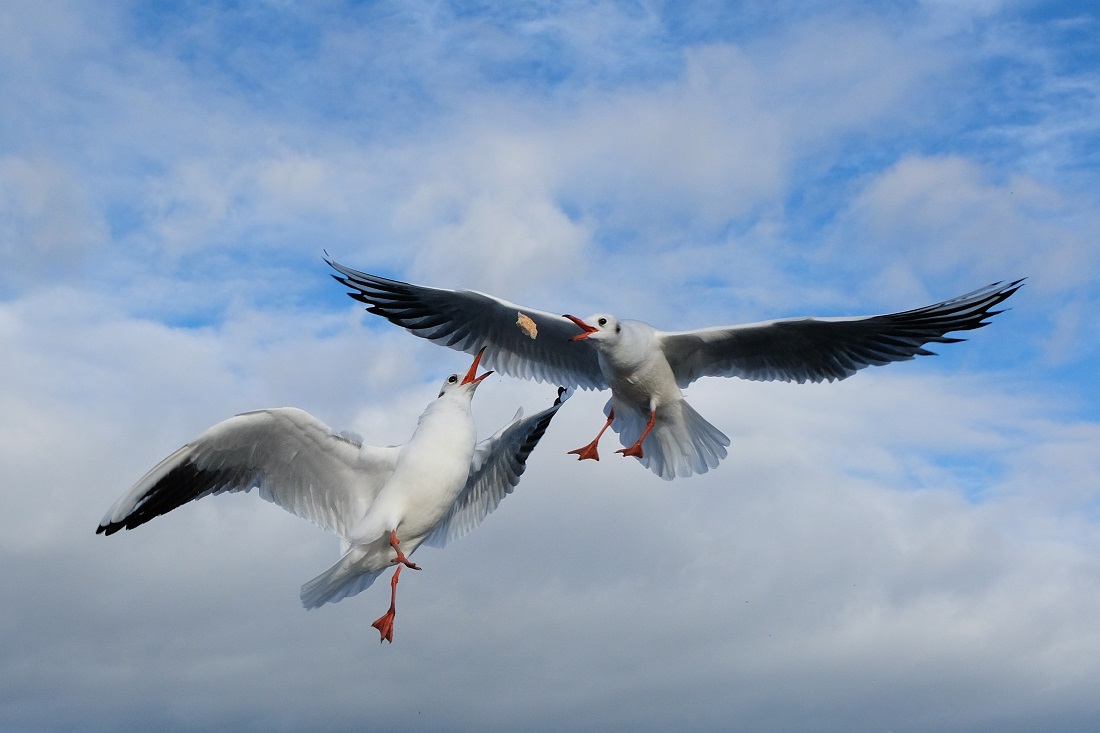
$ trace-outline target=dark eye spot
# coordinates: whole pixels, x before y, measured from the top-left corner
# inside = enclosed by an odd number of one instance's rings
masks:
[[[604,326],[608,323],[606,318],[599,318],[598,321],[598,325],[600,326]]]
[[[450,383],[455,383],[457,380],[457,375],[451,375],[448,379],[449,384]]]

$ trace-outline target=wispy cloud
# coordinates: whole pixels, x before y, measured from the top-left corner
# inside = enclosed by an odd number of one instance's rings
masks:
[[[110,729],[433,727],[452,729],[783,729],[1088,730],[1096,716],[1098,435],[1096,177],[1097,17],[1016,3],[926,3],[884,7],[822,3],[571,3],[553,6],[432,2],[310,5],[270,2],[245,5],[7,4],[0,16],[0,453],[7,521],[0,545],[5,588],[0,727]],[[377,445],[401,442],[461,356],[411,337],[349,302],[320,259],[323,249],[353,267],[426,284],[483,289],[532,306],[584,314],[604,309],[673,329],[799,315],[858,315],[916,307],[1002,278],[1030,277],[1005,314],[940,355],[817,386],[702,380],[688,398],[732,439],[731,456],[716,472],[668,486],[624,459],[579,464],[563,454],[592,436],[605,395],[578,394],[557,418],[517,490],[477,532],[443,552],[417,553],[426,570],[404,582],[398,643],[380,650],[368,624],[384,604],[374,591],[314,613],[300,610],[296,588],[335,557],[329,536],[248,495],[204,500],[106,541],[92,532],[107,505],[157,460],[214,423],[242,410],[294,404]],[[553,398],[553,387],[494,378],[474,404],[481,435]]]

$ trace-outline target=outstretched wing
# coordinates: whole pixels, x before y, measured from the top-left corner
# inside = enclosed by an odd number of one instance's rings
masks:
[[[247,412],[215,425],[159,463],[142,478],[109,509],[95,532],[109,535],[124,528],[131,529],[189,502],[212,494],[259,489],[260,497],[341,536],[362,516],[393,471],[400,447],[375,448],[338,434],[302,410],[293,407]]]
[[[512,422],[502,428],[494,435],[478,444],[472,462],[471,471],[466,485],[445,517],[423,544],[439,548],[467,534],[479,525],[484,518],[495,509],[506,495],[512,493],[525,469],[526,460],[544,434],[552,419],[571,393],[564,388],[559,388],[558,396],[552,406],[528,418],[523,418],[521,409]]]
[[[727,376],[759,381],[817,382],[844,379],[864,367],[911,359],[918,355],[932,355],[923,346],[929,342],[950,343],[963,340],[944,336],[950,332],[976,329],[986,325],[989,318],[1002,311],[990,310],[1012,295],[1022,285],[1023,279],[1007,283],[996,283],[941,303],[894,314],[852,318],[818,318],[787,319],[729,327],[710,328],[685,332],[663,332],[659,334],[661,346],[681,388],[704,376]]]
[[[359,272],[330,260],[325,261],[342,275],[333,278],[354,290],[349,296],[368,305],[367,312],[379,315],[419,336],[473,355],[484,347],[483,365],[514,377],[589,389],[604,389],[607,385],[600,371],[595,349],[586,341],[569,341],[580,332],[573,323],[561,316],[519,305],[475,291],[443,289],[414,285]]]

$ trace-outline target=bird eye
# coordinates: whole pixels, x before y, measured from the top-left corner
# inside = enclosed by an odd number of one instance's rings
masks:
[[[603,326],[607,325],[607,319],[602,317],[598,319],[598,324],[599,326]]]
[[[448,383],[453,383],[457,382],[457,375],[451,375],[448,379]]]

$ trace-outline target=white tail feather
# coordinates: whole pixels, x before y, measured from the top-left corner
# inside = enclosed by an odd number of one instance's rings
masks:
[[[300,592],[300,598],[304,607],[309,610],[328,603],[334,603],[347,597],[353,596],[370,587],[377,578],[386,570],[387,566],[377,570],[363,572],[363,561],[368,553],[362,546],[354,546],[329,568],[303,585]]]
[[[729,440],[723,433],[704,419],[684,400],[660,407],[655,424],[642,445],[643,456],[640,460],[643,465],[665,480],[705,473],[726,457]],[[632,446],[644,430],[649,418],[629,405],[609,401],[604,414],[613,406],[615,410],[615,419],[611,427],[619,435],[623,446]]]

